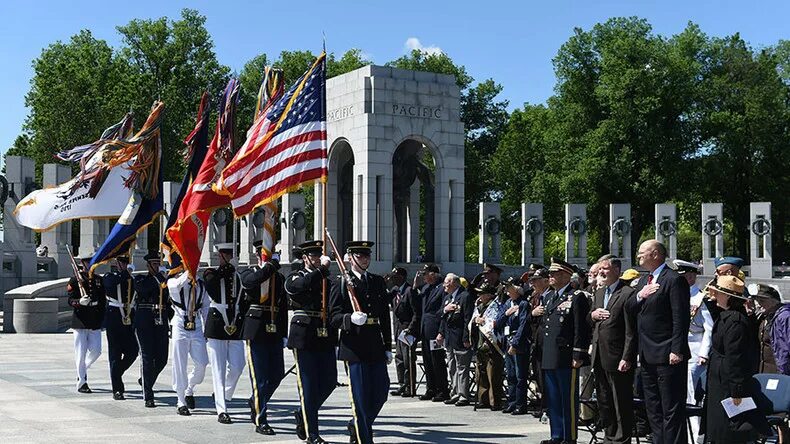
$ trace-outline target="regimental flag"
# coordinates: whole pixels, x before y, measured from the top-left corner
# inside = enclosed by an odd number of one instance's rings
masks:
[[[104,174],[98,174],[104,155],[112,152],[116,143],[122,141],[131,142],[132,115],[127,113],[121,121],[106,129],[97,141],[61,152],[56,157],[63,161],[80,163],[80,173],[72,179],[54,187],[34,191],[20,200],[13,213],[18,223],[36,231],[45,231],[60,223],[75,219],[108,218],[120,216],[132,195],[132,189],[125,184],[124,172],[131,167],[132,162],[127,162],[120,168],[111,169]]]
[[[161,122],[164,105],[160,102],[156,102],[144,126],[135,137],[139,137],[140,143],[122,145],[104,160],[108,166],[131,162],[129,169],[131,172],[125,180],[133,192],[123,212],[110,233],[92,259],[90,265],[90,275],[96,267],[117,257],[129,253],[138,233],[144,229],[163,213],[162,180],[162,150],[160,132]],[[98,174],[103,174],[99,169]]]
[[[247,134],[247,140],[225,170],[216,188],[219,192],[229,195],[234,213],[238,217],[248,214],[258,207],[273,201],[282,195],[296,190],[306,184],[326,181],[327,165],[325,96],[325,62],[326,54],[322,53],[296,83],[280,98],[266,109]]]
[[[177,197],[170,212],[161,243],[162,247],[169,253],[170,274],[173,274],[183,270],[182,260],[178,253],[174,251],[166,234],[168,229],[177,223],[180,205],[189,187],[198,175],[201,166],[205,159],[208,148],[208,138],[210,106],[208,93],[204,91],[198,109],[196,126],[183,142],[189,147],[185,159],[189,161],[189,165],[183,180]]]
[[[198,173],[189,186],[178,210],[177,221],[167,230],[166,235],[173,249],[181,257],[183,266],[193,280],[195,279],[211,213],[215,209],[228,206],[230,202],[228,196],[216,193],[212,188],[223,170],[235,153],[233,145],[235,110],[238,101],[239,85],[238,80],[231,79],[226,88],[220,106],[216,132]]]

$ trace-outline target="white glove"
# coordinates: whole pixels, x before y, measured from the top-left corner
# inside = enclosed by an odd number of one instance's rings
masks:
[[[288,338],[287,337],[283,337],[285,338],[282,338],[282,347],[285,348],[287,347]]]
[[[331,258],[330,260],[329,256],[323,255],[320,258],[320,262],[321,266],[325,267],[329,267],[331,263]]]
[[[367,320],[367,314],[363,312],[355,312],[351,314],[351,322],[356,325],[361,326],[365,324]]]
[[[392,363],[393,359],[393,355],[391,351],[385,351],[387,365],[389,365]]]
[[[79,300],[79,304],[83,306],[88,306],[90,303],[90,297],[86,295],[84,296],[82,296]]]

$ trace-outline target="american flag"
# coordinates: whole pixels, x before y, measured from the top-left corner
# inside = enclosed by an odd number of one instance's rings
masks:
[[[258,207],[273,201],[282,195],[296,190],[306,184],[325,180],[327,175],[327,165],[325,95],[325,53],[322,53],[313,64],[287,92],[268,106],[247,133],[247,139],[223,172],[217,186],[218,192],[230,195],[232,208],[237,217],[248,214]]]

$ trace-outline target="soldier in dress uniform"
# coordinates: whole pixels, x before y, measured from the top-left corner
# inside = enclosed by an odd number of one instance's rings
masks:
[[[349,378],[352,402],[353,419],[348,425],[351,444],[373,444],[373,424],[387,399],[390,382],[387,367],[393,358],[392,350],[392,336],[388,294],[383,277],[367,271],[371,258],[371,248],[375,243],[368,241],[353,241],[346,244],[346,252],[350,255],[351,269],[334,284],[331,291],[331,325],[340,330],[340,340],[338,354],[338,359],[344,361]],[[349,287],[353,288],[357,300],[352,304],[352,296]]]
[[[74,334],[75,357],[77,369],[77,391],[81,393],[92,393],[87,383],[87,370],[98,358],[101,354],[102,341],[101,336],[101,329],[105,314],[106,298],[100,277],[96,276],[89,278],[87,271],[93,254],[77,257],[81,262],[79,277],[73,276],[67,285],[68,301],[73,308],[71,324]]]
[[[691,355],[688,366],[687,395],[687,404],[695,405],[702,401],[702,394],[706,386],[707,363],[709,356],[714,321],[703,299],[703,294],[696,282],[697,276],[700,272],[698,264],[682,260],[674,260],[673,265],[677,272],[686,279],[690,288],[690,324],[688,336],[689,347]],[[689,422],[692,442],[696,442],[700,432],[700,416],[691,416]]]
[[[415,307],[419,308],[413,300],[415,296],[411,286],[407,279],[407,272],[405,268],[395,267],[388,276],[388,283],[391,287],[390,291],[393,316],[393,327],[396,344],[395,362],[398,381],[398,389],[391,391],[390,395],[397,396],[410,397],[414,395],[413,390],[416,386],[416,382],[413,378],[416,373],[416,336],[407,333],[407,331],[414,317]],[[411,345],[399,339],[402,333],[404,338],[413,341]]]
[[[554,290],[546,303],[542,321],[543,345],[541,366],[544,376],[544,390],[551,431],[551,439],[542,441],[543,444],[576,443],[577,437],[577,415],[579,402],[578,369],[584,365],[589,365],[588,349],[590,344],[591,330],[586,318],[590,311],[590,304],[585,293],[571,288],[570,283],[573,267],[565,261],[553,258],[549,270],[549,282]]]
[[[135,292],[133,279],[128,269],[129,261],[128,256],[117,256],[116,265],[103,278],[103,285],[108,303],[105,320],[109,353],[109,360],[113,399],[118,400],[124,400],[125,389],[122,378],[126,370],[130,368],[137,358],[139,351],[139,347],[135,334],[133,325]]]
[[[318,410],[334,390],[337,380],[337,373],[335,349],[337,342],[337,330],[328,323],[328,282],[330,258],[322,253],[323,241],[312,240],[298,245],[301,251],[304,268],[291,273],[286,280],[284,286],[293,310],[287,344],[294,352],[297,371],[297,380],[301,405],[300,409],[294,412],[297,436],[311,444],[326,443],[319,435],[318,422]],[[326,299],[323,294],[323,288],[327,288]]]
[[[223,424],[230,424],[232,421],[226,410],[226,403],[231,400],[237,384],[246,364],[244,343],[241,339],[242,319],[239,294],[241,288],[235,281],[236,277],[235,268],[231,263],[234,247],[233,243],[222,243],[215,246],[219,256],[219,267],[205,269],[204,280],[210,303],[205,325],[209,362],[211,366],[214,391],[214,400],[219,422]]]
[[[136,294],[135,301],[135,315],[134,324],[142,360],[142,383],[146,408],[155,407],[153,392],[153,387],[158,376],[167,364],[169,341],[169,321],[172,316],[172,309],[169,301],[166,278],[160,271],[161,259],[158,252],[149,252],[144,258],[147,263],[148,274],[135,276],[134,285]]]
[[[190,410],[195,408],[194,388],[203,381],[209,361],[203,327],[205,321],[208,302],[208,298],[203,280],[198,278],[193,284],[187,272],[183,272],[170,278],[167,282],[168,290],[174,313],[170,323],[171,328],[173,364],[172,363],[173,388],[177,395],[177,411],[179,415],[186,416],[191,415]],[[191,355],[193,363],[193,370],[188,373],[188,359]]]
[[[257,250],[259,264],[240,271],[240,278],[244,293],[246,311],[243,324],[242,337],[246,342],[248,351],[247,357],[253,393],[250,402],[252,420],[256,427],[255,432],[266,435],[275,435],[267,420],[267,408],[270,399],[284,377],[284,365],[283,348],[286,342],[288,314],[288,299],[283,286],[284,277],[279,272],[279,254],[275,253],[265,262],[262,247],[262,240],[253,243]]]

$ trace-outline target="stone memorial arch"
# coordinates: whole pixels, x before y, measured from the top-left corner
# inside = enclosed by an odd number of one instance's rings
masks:
[[[364,239],[374,241],[372,264],[373,270],[386,271],[395,263],[413,263],[420,259],[441,263],[446,271],[463,271],[464,253],[464,129],[460,119],[460,90],[452,76],[377,66],[367,66],[327,80],[327,134],[328,138],[327,227],[340,247],[345,241]],[[321,187],[316,187],[314,237],[321,238]]]

